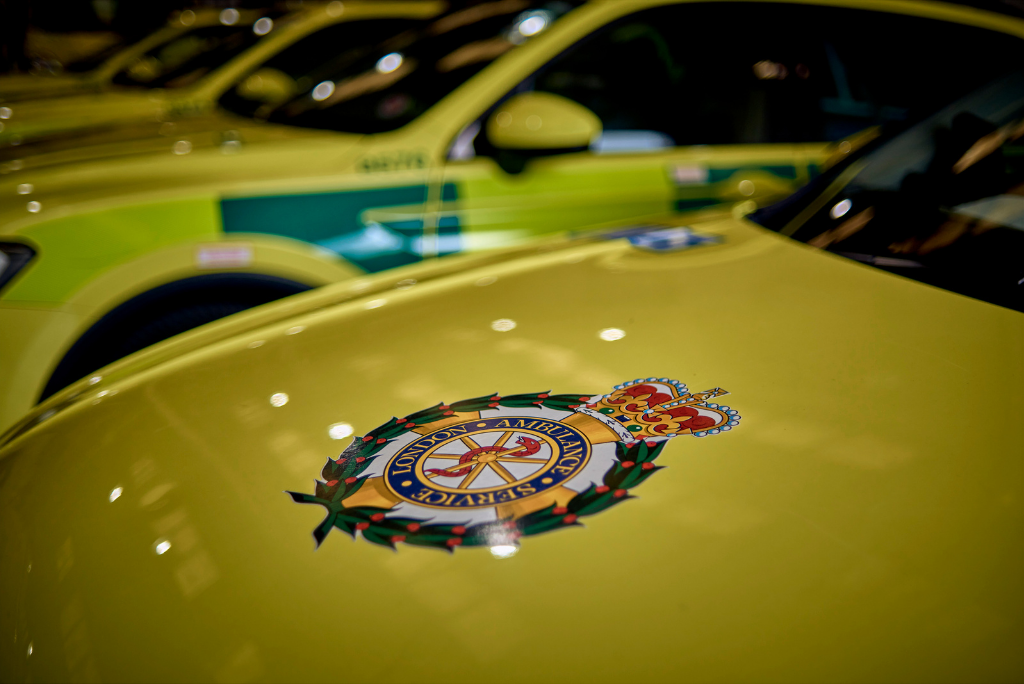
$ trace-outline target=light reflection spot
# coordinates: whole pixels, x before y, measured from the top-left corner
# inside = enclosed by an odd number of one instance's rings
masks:
[[[119,486],[112,489],[108,497],[109,502],[113,502],[117,500],[122,495],[123,491],[122,487]]]
[[[168,551],[171,547],[171,542],[165,539],[163,540],[159,540],[154,546],[154,550],[157,555],[162,555]]]
[[[498,559],[506,559],[515,556],[518,552],[518,547],[511,545],[498,545],[490,547],[490,551],[493,556]]]
[[[189,10],[186,10],[180,13],[179,19],[182,25],[189,26],[193,24],[195,20],[195,15],[193,11]]]
[[[616,341],[625,337],[626,333],[621,329],[613,328],[602,329],[598,334],[599,338],[606,341]]]
[[[482,287],[490,285],[497,281],[496,277],[487,276],[478,279],[475,283],[476,286]]]
[[[376,299],[368,301],[365,305],[365,309],[373,309],[378,308],[385,305],[387,301],[386,299]]]
[[[305,326],[294,326],[288,329],[285,333],[287,335],[294,335],[300,333],[305,330]]]
[[[89,385],[94,385],[98,383],[102,380],[102,376],[97,375],[92,377],[91,377],[88,382]]]
[[[192,149],[192,145],[190,141],[184,140],[180,140],[174,143],[173,150],[174,154],[179,155],[184,155],[190,153]]]
[[[234,25],[240,17],[240,14],[237,9],[229,8],[222,11],[219,16],[220,22],[225,25]]]
[[[509,319],[499,319],[492,322],[491,327],[494,330],[500,332],[507,332],[513,330],[517,325],[516,321]]]
[[[256,340],[254,341],[253,341],[248,344],[248,348],[253,349],[257,348],[263,345],[266,342],[263,340]]]
[[[289,400],[289,396],[285,393],[274,393],[270,398],[270,402],[272,406],[277,407],[281,407],[287,404]]]
[[[254,34],[262,36],[265,35],[271,31],[273,27],[273,21],[267,17],[262,17],[253,23],[253,30]]]
[[[33,653],[34,649],[33,642],[28,643],[27,652],[27,656],[31,656]]]
[[[848,213],[852,206],[852,203],[850,199],[844,199],[834,205],[830,211],[830,215],[833,219],[837,219]]]
[[[335,18],[341,16],[344,10],[344,4],[339,0],[334,0],[327,5],[326,12],[330,17]]]
[[[507,127],[511,124],[512,120],[512,116],[508,111],[503,111],[498,113],[496,117],[496,121],[500,127]]]
[[[376,70],[381,73],[391,73],[400,67],[404,60],[403,56],[399,53],[395,52],[384,56],[376,63]]]
[[[312,99],[316,101],[322,101],[327,99],[334,93],[335,85],[333,81],[325,80],[316,85],[311,94]]]
[[[0,119],[10,119],[13,113],[12,109],[8,107],[0,107]]]
[[[753,182],[745,179],[739,182],[738,187],[739,192],[745,196],[749,196],[753,194],[755,190],[755,186]]]
[[[28,183],[24,183],[17,186],[17,194],[25,195],[33,192],[34,188],[33,184]]]
[[[542,120],[540,116],[534,114],[527,117],[525,124],[528,130],[538,130],[542,125]]]
[[[40,202],[36,201],[29,201],[26,206],[28,212],[33,213],[39,213],[41,210],[41,206]]]
[[[329,426],[328,432],[331,439],[338,440],[351,436],[354,432],[353,426],[344,422],[339,422]]]

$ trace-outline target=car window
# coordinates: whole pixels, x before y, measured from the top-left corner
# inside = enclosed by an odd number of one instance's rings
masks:
[[[257,34],[251,25],[218,25],[199,28],[169,40],[151,49],[113,77],[113,82],[121,85],[140,86],[150,88],[171,88],[187,86],[255,44],[262,36]]]
[[[908,16],[844,8],[782,3],[716,2],[665,6],[634,13],[600,30],[561,55],[517,89],[543,91],[567,97],[591,109],[602,121],[606,133],[595,143],[599,152],[679,145],[810,142],[836,140],[867,127],[888,121],[911,119],[977,86],[994,65],[1020,56],[1020,39],[966,26]]]
[[[272,69],[290,98],[301,92],[307,92],[327,75],[335,72],[371,50],[387,39],[426,23],[421,20],[394,18],[384,18],[342,22],[326,27],[303,38],[260,65],[257,71]],[[255,97],[243,88],[235,88],[227,91],[220,100],[220,105],[233,112],[245,116],[264,116],[272,110],[275,102]]]
[[[270,121],[300,126],[360,133],[375,133],[398,129],[414,119],[497,58],[546,29],[573,5],[563,2],[530,2],[526,0],[501,0],[477,4],[432,21],[420,28],[400,32],[373,47],[342,53],[319,70],[310,72],[312,85],[268,115]]]
[[[873,145],[808,188],[798,197],[750,215],[752,220],[818,248],[900,275],[1024,312],[1024,72],[1015,71],[983,87],[883,143]]]

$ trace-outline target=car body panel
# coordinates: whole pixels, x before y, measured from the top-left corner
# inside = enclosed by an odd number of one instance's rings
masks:
[[[1022,532],[1020,454],[1024,437],[1012,418],[1024,408],[1015,389],[1024,379],[1024,320],[1019,313],[926,286],[813,250],[743,221],[724,219],[692,228],[721,242],[668,253],[639,249],[625,240],[570,240],[521,251],[501,262],[466,257],[460,272],[432,279],[430,263],[372,276],[362,297],[342,283],[243,315],[255,318],[277,309],[277,322],[251,329],[229,319],[193,334],[245,330],[132,373],[130,357],[93,385],[81,383],[50,399],[0,452],[1,588],[12,599],[0,618],[7,633],[0,656],[11,678],[469,681],[543,679],[571,681],[1000,680],[1018,677],[1023,559],[1014,542]],[[587,520],[587,526],[525,538],[518,556],[498,561],[483,549],[458,549],[454,555],[401,545],[397,553],[334,533],[316,552],[309,532],[323,516],[317,507],[295,505],[281,490],[301,490],[344,445],[328,436],[328,426],[346,420],[359,436],[394,415],[491,392],[604,392],[616,383],[653,373],[726,389],[745,418],[740,428],[709,440],[671,440],[662,458],[670,467],[635,490],[639,498]],[[614,325],[626,332],[618,341],[603,341],[597,331]],[[517,321],[509,332],[491,329],[497,317]],[[400,277],[420,283],[381,295]],[[289,403],[275,408],[268,399],[281,391]],[[164,555],[153,553],[158,539],[173,544]],[[967,387],[984,400],[960,399]],[[345,301],[322,309],[330,295]]]
[[[102,226],[107,217],[132,216],[144,234],[177,235],[183,240],[286,239],[303,241],[310,253],[323,262],[309,266],[316,274],[372,272],[456,252],[489,249],[555,231],[647,219],[673,210],[691,217],[716,214],[719,203],[742,214],[791,192],[822,168],[856,147],[856,136],[836,144],[762,145],[709,145],[624,154],[575,153],[534,160],[523,174],[504,174],[490,158],[452,159],[449,153],[460,134],[545,63],[598,28],[632,11],[669,3],[645,0],[637,2],[595,2],[577,8],[519,49],[511,50],[406,126],[389,133],[358,135],[258,123],[218,111],[162,122],[144,122],[84,135],[76,146],[53,140],[10,148],[26,155],[0,163],[0,196],[20,197],[0,208],[0,233],[35,244],[40,254],[0,295],[0,310],[75,298],[74,288],[86,280],[68,275],[43,283],[44,262],[66,242],[56,236],[88,226],[96,246],[127,232]],[[1022,24],[968,8],[926,3],[870,3],[852,1],[821,4],[901,12],[1024,35]],[[10,425],[35,402],[59,358],[17,391],[21,399],[0,416],[0,430]],[[186,227],[164,208],[169,202],[206,202],[201,219]],[[108,268],[140,250],[130,246],[112,246],[91,278],[100,279]],[[102,300],[117,303],[140,291],[136,283],[103,279],[115,288]],[[64,351],[107,311],[97,308],[80,318],[82,326],[59,345]],[[169,266],[154,273],[169,279],[180,272]],[[324,284],[319,275],[298,280],[308,285]],[[72,253],[54,261],[64,263],[79,258]]]

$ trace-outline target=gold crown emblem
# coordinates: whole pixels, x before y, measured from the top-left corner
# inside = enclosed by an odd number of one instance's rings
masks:
[[[664,438],[687,434],[700,437],[728,430],[738,424],[739,416],[737,411],[710,401],[729,393],[719,387],[691,394],[684,383],[666,378],[645,378],[615,386],[614,391],[576,410],[599,420],[612,429],[625,441],[647,438]]]

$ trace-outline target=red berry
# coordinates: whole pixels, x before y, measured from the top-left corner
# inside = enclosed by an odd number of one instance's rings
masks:
[[[466,532],[466,528],[465,527],[460,525],[461,526],[456,526],[452,528],[451,532],[454,534],[458,535],[462,535]]]
[[[462,544],[463,540],[457,536],[452,538],[448,539],[446,543],[448,547],[454,547]]]
[[[362,439],[363,442],[368,442],[372,440],[374,438],[370,435],[366,435],[368,436],[364,436]]]
[[[650,470],[654,468],[655,464],[652,462],[646,462],[641,465],[643,470]]]
[[[646,444],[649,447],[654,447],[656,446],[656,442],[652,441],[647,441]]]
[[[441,410],[446,410],[451,408],[449,407],[451,406],[442,404],[439,408]]]
[[[577,516],[574,514],[569,514],[564,517],[562,521],[565,524],[573,524],[577,520]]]
[[[575,404],[573,405],[568,405],[567,408],[574,409],[579,407],[581,405],[579,404]]]
[[[390,539],[391,542],[396,543],[405,541],[406,538],[405,535],[393,535]]]
[[[356,482],[357,478],[353,476],[353,477],[346,478],[344,482],[347,484],[352,484]]]
[[[408,531],[414,533],[420,530],[421,524],[414,522],[407,525],[406,527]]]
[[[492,403],[487,405],[490,406],[488,407],[495,408],[499,406],[499,404],[497,403]]]
[[[627,469],[632,467],[636,464],[635,463],[634,461],[624,461],[620,463],[622,467]]]
[[[531,402],[536,405],[540,405],[544,403],[543,402],[542,400],[538,400],[538,401]]]
[[[586,402],[589,401],[589,397],[580,397],[580,401]]]
[[[415,423],[411,422],[407,423],[406,423],[404,427],[406,428],[410,428],[415,427]]]
[[[454,412],[450,410],[446,411],[445,411],[443,415],[450,416],[448,415],[453,415]]]
[[[537,396],[540,398],[548,398],[550,395],[547,393],[542,393]]]
[[[553,514],[558,515],[562,515],[568,512],[568,511],[567,507],[561,506],[560,506],[553,509]]]
[[[385,519],[385,514],[383,513],[376,513],[372,515],[371,516],[371,520],[375,522],[379,522]]]
[[[336,480],[331,480],[326,483],[327,486],[331,487],[335,486],[338,482],[338,480],[334,479]]]
[[[605,485],[601,485],[596,488],[596,492],[599,493],[605,493],[609,491],[610,487],[609,487]]]
[[[626,489],[618,489],[613,492],[613,496],[616,498],[620,498],[624,496],[628,493]]]
[[[367,459],[364,457],[357,457],[356,460],[357,463],[361,463],[365,461]]]
[[[355,525],[355,529],[358,530],[364,530],[369,528],[370,527],[370,523],[366,522],[360,522]]]
[[[376,440],[377,445],[378,444],[382,444],[386,442],[387,440],[384,438],[380,438]]]
[[[496,401],[501,399],[500,395],[495,395],[491,397],[491,401],[492,400]]]

